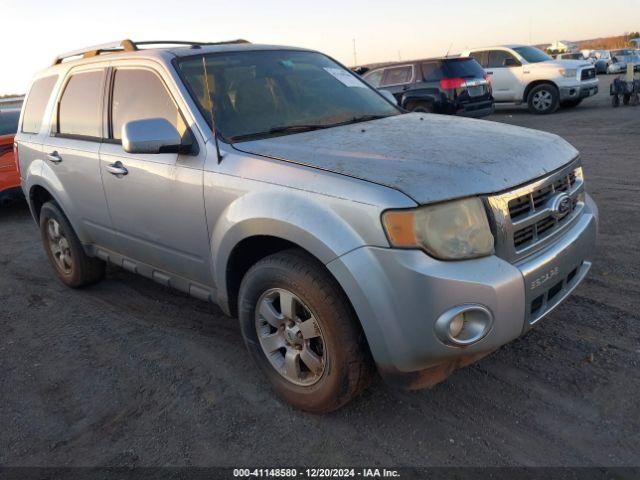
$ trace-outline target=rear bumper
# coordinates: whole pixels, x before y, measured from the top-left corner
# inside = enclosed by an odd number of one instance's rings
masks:
[[[561,239],[522,263],[515,265],[495,256],[457,262],[438,261],[420,251],[365,247],[353,251],[331,262],[328,267],[343,287],[358,314],[380,373],[388,380],[412,388],[429,386],[443,379],[454,369],[476,360],[522,335],[560,304],[581,282],[589,269],[596,238],[597,209],[589,198],[582,217]],[[462,347],[442,343],[435,330],[436,321],[453,308],[469,304],[480,305],[492,313],[492,324],[487,334],[474,344]],[[541,295],[543,304],[532,310],[532,305],[537,306]]]
[[[493,101],[488,102],[484,102],[476,104],[468,104],[463,106],[462,110],[458,111],[458,115],[466,117],[475,118],[479,118],[487,116],[492,114],[495,110],[495,105]]]

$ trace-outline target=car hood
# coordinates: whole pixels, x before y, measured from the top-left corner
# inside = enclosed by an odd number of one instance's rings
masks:
[[[524,128],[488,121],[430,114],[413,113],[394,116],[373,121],[265,139],[236,143],[233,147],[243,152],[284,160],[357,178],[390,187],[402,192],[421,204],[480,194],[499,192],[523,184],[565,165],[578,155],[577,150],[558,136]]]
[[[591,67],[593,66],[591,62],[587,60],[557,59],[559,60],[551,60],[543,62],[534,63],[528,64],[529,67],[538,68],[562,68],[567,69],[587,67]]]

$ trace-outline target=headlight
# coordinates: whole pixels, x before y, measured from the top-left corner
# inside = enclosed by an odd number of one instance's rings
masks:
[[[577,69],[560,69],[559,72],[562,76],[568,78],[572,78],[577,77]]]
[[[494,240],[482,202],[479,198],[469,198],[410,210],[388,211],[384,213],[382,219],[385,230],[392,246],[400,248],[421,248],[434,257],[444,260],[455,260],[475,258],[489,255],[494,252]]]

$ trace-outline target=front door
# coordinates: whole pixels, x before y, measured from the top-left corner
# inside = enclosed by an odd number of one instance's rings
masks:
[[[517,102],[522,100],[519,93],[522,89],[521,85],[522,73],[522,67],[519,62],[512,54],[507,51],[501,50],[491,50],[488,53],[486,66],[482,65],[491,79],[494,99],[498,102]]]
[[[116,67],[113,72],[111,92],[109,140],[102,144],[100,155],[103,181],[112,220],[120,238],[119,252],[128,257],[172,274],[206,285],[211,283],[209,255],[209,241],[203,199],[203,167],[205,148],[191,155],[180,155],[172,153],[148,154],[130,154],[124,151],[121,142],[122,127],[126,122],[148,118],[164,118],[170,121],[184,137],[193,135],[186,125],[184,119],[161,77],[148,67]]]

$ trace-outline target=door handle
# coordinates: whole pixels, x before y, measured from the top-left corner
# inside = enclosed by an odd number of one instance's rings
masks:
[[[117,176],[123,176],[128,174],[128,171],[119,160],[113,164],[108,165],[106,166],[106,170],[111,174]]]
[[[61,157],[58,153],[57,151],[50,152],[52,153],[47,154],[47,158],[50,162],[54,163],[58,163],[62,162],[62,158]]]

